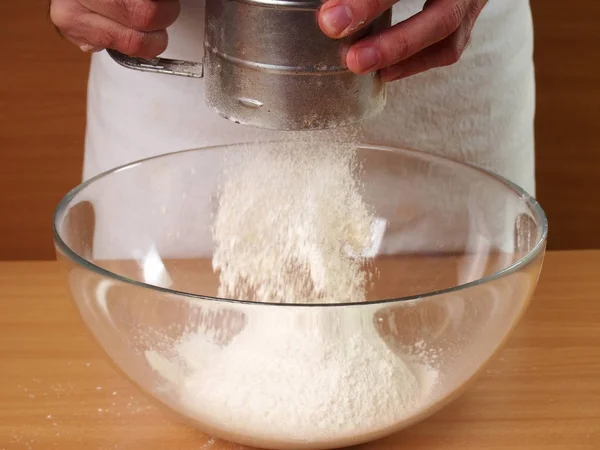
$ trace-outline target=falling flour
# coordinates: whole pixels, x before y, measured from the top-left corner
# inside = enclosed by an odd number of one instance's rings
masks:
[[[147,362],[164,380],[161,386],[177,409],[201,422],[235,436],[246,436],[265,442],[347,442],[387,429],[413,417],[424,409],[437,380],[437,370],[392,350],[380,335],[373,323],[375,309],[367,305],[349,305],[341,308],[270,305],[250,306],[212,303],[203,306],[209,318],[211,309],[221,312],[221,323],[198,324],[167,350],[147,350]],[[272,303],[356,303],[364,301],[368,276],[363,254],[372,243],[373,216],[362,199],[356,175],[358,168],[356,153],[350,147],[334,146],[324,149],[314,145],[281,146],[242,154],[225,174],[214,224],[215,250],[212,266],[220,273],[220,296]],[[243,326],[232,327],[235,320],[224,320],[223,315],[243,315]]]
[[[218,210],[214,222],[215,251],[213,257],[213,267],[220,273],[220,297],[253,300],[272,303],[327,303],[364,301],[364,293],[367,276],[363,268],[362,252],[370,246],[373,217],[362,198],[356,176],[357,170],[356,151],[350,145],[330,144],[327,148],[309,142],[305,143],[284,143],[243,152],[225,174],[219,198]]]

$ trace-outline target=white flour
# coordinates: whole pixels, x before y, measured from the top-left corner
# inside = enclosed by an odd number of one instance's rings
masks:
[[[176,344],[173,357],[167,359],[154,352],[146,352],[147,360],[168,382],[174,396],[186,412],[200,421],[215,425],[227,432],[251,436],[258,439],[278,441],[333,441],[351,438],[386,429],[413,416],[424,407],[437,379],[437,373],[434,369],[405,361],[388,348],[360,308],[340,312],[329,310],[315,314],[309,310],[296,310],[286,313],[276,308],[259,315],[250,315],[246,327],[225,346],[215,344],[210,333],[192,333]]]
[[[202,324],[179,340],[166,354],[151,350],[146,352],[147,361],[165,381],[169,394],[186,414],[225,432],[275,442],[336,442],[384,430],[412,417],[424,408],[437,378],[437,371],[390,351],[373,324],[374,308],[358,305],[333,308],[256,305],[239,308],[245,315],[245,324],[239,333],[228,330],[226,319],[220,324]],[[327,303],[364,301],[367,276],[361,256],[372,243],[373,217],[362,199],[356,177],[356,154],[347,147],[331,146],[325,149],[309,144],[288,145],[245,153],[224,177],[214,228],[216,248],[213,260],[213,267],[220,272],[220,296],[274,303]],[[220,309],[226,315],[225,306],[212,304],[205,307]]]
[[[213,258],[213,266],[220,274],[220,296],[224,297],[274,303],[311,303],[363,302],[366,278],[361,259],[351,255],[359,255],[370,246],[373,217],[362,199],[356,177],[356,153],[350,145],[330,144],[325,148],[320,144],[308,141],[303,143],[284,143],[261,149],[253,148],[241,155],[224,177],[214,224],[214,236],[216,247]]]

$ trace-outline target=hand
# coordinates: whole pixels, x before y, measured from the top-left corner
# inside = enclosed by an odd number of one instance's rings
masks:
[[[180,11],[179,0],[51,0],[50,11],[51,20],[64,37],[85,51],[98,51],[108,48],[113,49],[130,56],[150,58],[155,57],[165,51],[168,43],[166,28],[175,21]]]
[[[451,65],[457,62],[468,44],[473,26],[488,0],[426,0],[423,10],[414,16],[381,32],[363,39],[353,45],[346,54],[346,64],[351,71],[360,74],[379,70],[383,81],[390,81],[406,77],[438,67]],[[392,7],[398,0],[328,0],[322,7],[319,13],[319,24],[324,33],[331,38],[342,38],[364,27],[385,11]]]

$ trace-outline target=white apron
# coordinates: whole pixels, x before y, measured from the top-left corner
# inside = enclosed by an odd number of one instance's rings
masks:
[[[534,157],[533,128],[535,88],[534,84],[532,23],[528,0],[491,0],[482,13],[474,29],[471,42],[460,62],[453,66],[438,69],[390,84],[387,105],[384,113],[360,126],[365,142],[401,146],[443,154],[479,165],[505,176],[532,193],[534,189]],[[88,111],[84,178],[128,162],[163,153],[217,144],[278,138],[282,132],[253,129],[231,123],[212,112],[204,103],[204,84],[202,80],[137,72],[120,67],[103,52],[93,56],[89,84]],[[171,27],[169,48],[163,56],[202,60],[204,0],[182,0],[182,12],[179,20]],[[423,0],[402,0],[394,7],[394,20],[398,21],[415,13],[422,7]]]
[[[491,0],[482,13],[473,31],[471,42],[459,63],[449,67],[436,69],[389,85],[387,105],[382,114],[356,127],[366,143],[399,146],[441,154],[472,163],[501,174],[534,195],[534,146],[533,131],[535,88],[534,82],[532,21],[528,0]],[[89,82],[88,111],[84,172],[85,179],[111,168],[150,156],[210,145],[285,138],[285,132],[255,129],[232,123],[212,112],[204,103],[203,80],[139,72],[121,68],[103,52],[93,55]],[[154,244],[175,254],[200,251],[188,242],[180,245],[156,242],[160,233],[159,228],[152,230],[152,217],[139,217],[139,212],[113,211],[109,193],[94,205],[98,211],[94,244],[96,257],[116,256],[115,236],[110,236],[111,214],[131,214],[131,229],[119,231],[124,247],[137,247],[143,256]],[[204,0],[182,0],[182,15],[170,30],[170,46],[164,56],[200,61],[202,57]],[[422,9],[423,0],[402,0],[394,7],[394,20],[399,22]],[[393,243],[393,236],[388,236],[387,252],[411,246],[420,238],[406,233]],[[415,233],[436,233],[435,224],[422,224]],[[212,170],[207,166],[205,176],[210,180]],[[140,234],[140,222],[148,233]]]

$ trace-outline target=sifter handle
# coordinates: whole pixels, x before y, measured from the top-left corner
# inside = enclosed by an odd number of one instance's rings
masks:
[[[107,52],[113,60],[122,66],[134,70],[157,73],[196,78],[203,78],[204,72],[202,63],[162,58],[155,58],[149,59],[130,57],[114,50],[108,49]]]

